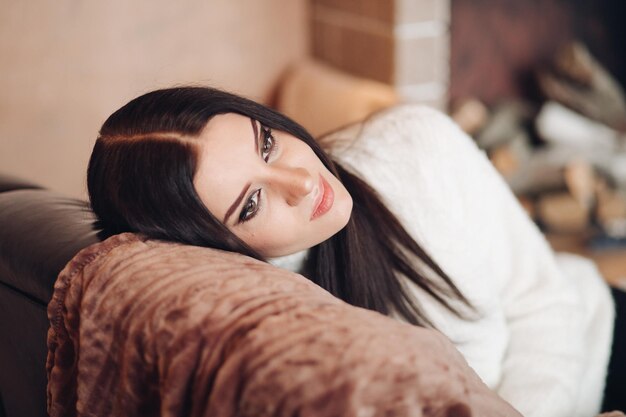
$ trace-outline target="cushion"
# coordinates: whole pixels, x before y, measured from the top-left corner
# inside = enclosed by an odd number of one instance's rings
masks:
[[[314,137],[345,125],[362,120],[372,113],[398,103],[400,98],[391,86],[375,81],[354,76],[313,60],[306,60],[291,67],[281,81],[277,96],[277,109],[302,124]]]
[[[157,416],[336,416],[340,415],[383,416],[453,415],[510,416],[520,415],[485,386],[443,334],[394,320],[377,313],[348,305],[300,275],[239,254],[148,239],[126,232],[84,249],[67,265],[56,282],[54,296],[47,310],[52,325],[48,337],[48,395],[50,416]]]

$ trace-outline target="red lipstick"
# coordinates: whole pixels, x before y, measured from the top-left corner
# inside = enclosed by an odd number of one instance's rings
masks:
[[[324,178],[320,173],[319,192],[315,202],[314,207],[310,220],[314,220],[316,218],[321,216],[330,210],[333,204],[334,200],[334,192],[331,186]]]

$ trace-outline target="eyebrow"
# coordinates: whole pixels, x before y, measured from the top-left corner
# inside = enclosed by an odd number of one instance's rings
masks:
[[[223,223],[226,224],[229,218],[232,214],[239,206],[243,198],[251,186],[249,181],[233,203],[226,212]],[[259,132],[256,121],[250,117],[250,120],[252,125],[253,133],[253,139],[255,150],[255,154],[258,154],[259,138]]]

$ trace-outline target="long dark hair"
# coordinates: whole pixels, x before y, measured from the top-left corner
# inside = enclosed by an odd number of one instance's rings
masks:
[[[353,198],[353,210],[347,225],[334,236],[310,249],[302,273],[311,280],[350,304],[374,310],[387,315],[395,312],[412,324],[429,326],[433,324],[404,284],[400,275],[405,276],[455,315],[465,318],[465,313],[449,301],[457,300],[471,309],[471,305],[446,274],[405,230],[371,187],[332,159],[303,127],[276,111],[248,99],[213,88],[201,87],[179,87],[150,92],[131,101],[111,115],[102,126],[89,161],[87,180],[91,206],[99,220],[99,226],[110,234],[129,231],[144,233],[147,237],[238,252],[265,261],[261,255],[227,229],[205,206],[195,191],[193,180],[197,165],[199,144],[196,139],[210,119],[217,114],[233,112],[258,120],[262,125],[289,133],[309,145],[322,162],[344,185]],[[429,278],[417,269],[415,256],[438,275],[438,279]]]

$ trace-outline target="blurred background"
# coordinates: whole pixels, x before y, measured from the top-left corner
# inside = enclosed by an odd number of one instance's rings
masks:
[[[98,129],[109,114],[135,96],[157,88],[188,84],[210,85],[236,92],[284,111],[317,135],[360,119],[374,111],[399,102],[419,102],[439,108],[452,116],[486,153],[554,247],[593,256],[609,281],[617,282],[626,275],[626,111],[622,86],[626,83],[625,1],[617,0],[217,0],[175,2],[159,0],[88,2],[61,0],[54,2],[20,2],[0,0],[0,171],[35,182],[70,196],[85,198],[85,169]]]
[[[134,97],[155,88],[191,83],[212,85],[239,92],[264,102],[286,66],[307,56],[308,47],[308,24],[307,3],[303,0],[221,0],[176,2],[159,0],[88,2],[65,0],[53,2],[1,0],[0,20],[0,169],[75,196],[85,196],[85,174],[87,161],[99,128],[108,115]]]

